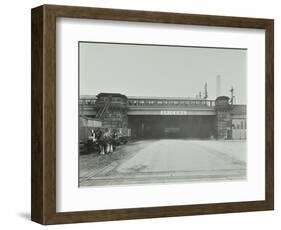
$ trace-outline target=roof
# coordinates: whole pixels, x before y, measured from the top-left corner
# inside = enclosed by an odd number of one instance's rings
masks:
[[[94,95],[80,95],[80,99],[96,99],[98,98]]]
[[[216,98],[216,102],[218,100],[225,100],[229,101],[231,99],[227,96],[220,96]]]
[[[160,100],[200,100],[204,101],[206,99],[201,98],[189,97],[168,97],[152,96],[128,96],[128,99],[134,100],[135,99],[143,99]]]
[[[130,100],[139,99],[143,99],[160,100],[164,99],[169,100],[203,100],[201,101],[207,100],[202,98],[188,97],[168,97],[150,96],[128,96],[128,97],[122,94],[118,93],[101,93],[97,95],[80,95],[80,99],[96,99],[99,97],[106,96],[110,96],[110,95],[114,97],[124,97],[129,99]],[[210,101],[208,98],[207,101]]]
[[[119,93],[99,93],[97,96],[97,98],[101,97],[105,97],[109,96],[114,97],[121,97],[126,99],[128,98],[124,95]]]

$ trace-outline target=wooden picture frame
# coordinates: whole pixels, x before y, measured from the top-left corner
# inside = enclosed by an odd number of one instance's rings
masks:
[[[52,5],[45,5],[32,9],[32,123],[32,156],[31,161],[32,165],[31,210],[31,220],[43,224],[58,224],[82,222],[102,221],[164,217],[209,214],[267,210],[274,210],[274,90],[274,21],[269,19],[248,18],[202,15],[156,12],[138,11],[96,8]],[[65,17],[91,19],[115,20],[139,22],[194,25],[264,29],[266,38],[265,64],[266,88],[266,126],[265,175],[265,200],[260,201],[237,202],[172,206],[118,209],[92,211],[56,212],[56,21],[56,17]]]

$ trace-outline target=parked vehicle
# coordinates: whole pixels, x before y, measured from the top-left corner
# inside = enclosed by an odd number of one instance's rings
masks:
[[[130,138],[129,136],[126,136],[122,134],[118,134],[115,138],[114,140],[116,145],[123,145],[127,143],[128,143],[128,142]]]

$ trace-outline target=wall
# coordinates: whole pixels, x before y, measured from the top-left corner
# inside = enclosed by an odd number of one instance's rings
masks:
[[[194,13],[275,18],[275,39],[276,43],[275,54],[275,63],[280,63],[280,43],[281,21],[279,1],[274,0],[260,1],[231,0],[227,1],[223,0],[165,0],[109,0],[105,1],[85,0],[68,1],[64,0],[36,0],[30,1],[10,0],[1,2],[0,13],[1,34],[0,38],[1,76],[0,94],[1,106],[0,121],[1,139],[1,159],[0,174],[1,180],[0,213],[1,219],[0,223],[1,229],[43,229],[43,227],[29,221],[30,213],[30,8],[46,3],[108,7],[149,10],[172,11]],[[264,229],[280,229],[277,224],[280,224],[281,204],[280,196],[281,188],[280,177],[281,173],[280,140],[280,130],[281,126],[279,118],[276,122],[276,145],[275,149],[276,175],[276,210],[272,212],[258,212],[200,216],[131,221],[124,221],[104,223],[64,225],[47,227],[50,229],[117,229],[121,228],[125,230],[134,229],[211,229]],[[281,92],[276,90],[276,118],[281,116],[281,106],[280,102]],[[275,86],[280,86],[280,65],[275,65]]]

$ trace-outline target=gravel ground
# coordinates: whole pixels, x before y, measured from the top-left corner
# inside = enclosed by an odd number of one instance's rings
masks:
[[[125,145],[117,146],[117,147],[114,152],[110,154],[100,155],[96,153],[87,154],[83,155],[80,155],[79,160],[79,177],[83,177],[93,171],[98,172],[104,168],[105,167],[110,165],[110,164],[115,162],[115,163],[123,161],[133,156],[139,150],[145,146],[142,145],[148,145],[150,141],[140,141],[136,142],[132,142]]]
[[[81,186],[94,185],[115,185],[132,184],[155,183],[181,182],[185,181],[236,180],[246,179],[246,141],[226,141],[204,140],[161,139],[163,140],[146,140],[133,142],[123,146],[118,147],[114,153],[109,155],[85,155],[80,157],[80,176],[79,178]]]

